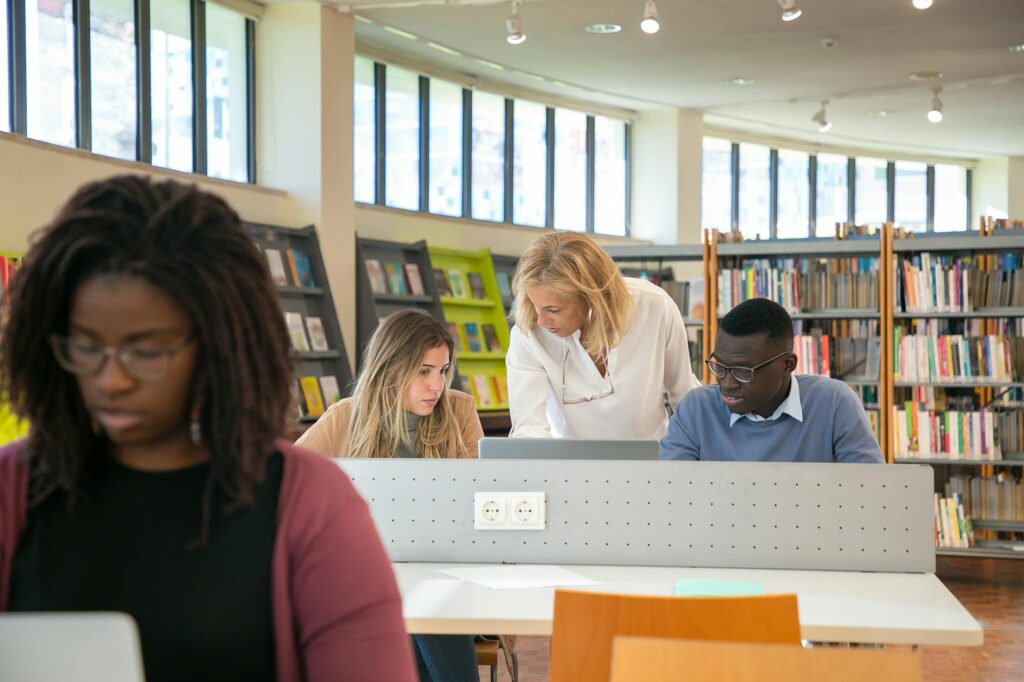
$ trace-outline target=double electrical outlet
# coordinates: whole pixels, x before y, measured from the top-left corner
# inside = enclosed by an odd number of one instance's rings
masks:
[[[544,492],[475,492],[474,497],[474,529],[491,530],[543,530],[546,526],[546,501]]]

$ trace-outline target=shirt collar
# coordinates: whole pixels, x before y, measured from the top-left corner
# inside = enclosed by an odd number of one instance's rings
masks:
[[[744,417],[754,422],[773,421],[779,418],[785,413],[802,423],[803,419],[802,404],[800,398],[799,385],[796,376],[791,374],[791,382],[789,394],[785,400],[780,404],[769,418],[765,418],[753,412],[742,414],[730,413],[730,427],[734,425],[738,420]]]

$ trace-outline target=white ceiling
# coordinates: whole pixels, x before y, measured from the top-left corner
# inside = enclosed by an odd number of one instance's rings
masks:
[[[804,16],[791,23],[782,22],[777,0],[658,0],[662,30],[652,37],[638,30],[644,0],[528,0],[520,11],[527,42],[512,47],[503,40],[510,3],[476,4],[479,0],[415,0],[400,8],[401,0],[358,0],[355,11],[375,24],[357,23],[357,39],[455,70],[558,95],[640,110],[671,106],[704,110],[708,124],[843,146],[862,146],[946,156],[1024,155],[1024,53],[1010,52],[1009,45],[1024,43],[1024,0],[937,0],[927,12],[914,9],[910,0],[798,0]],[[944,122],[936,125],[925,121],[932,95],[929,84],[910,81],[908,73],[925,70],[943,71]],[[828,99],[833,131],[821,135],[810,119],[824,99]],[[584,32],[584,26],[597,22],[622,24],[622,33],[598,36]],[[548,79],[542,82],[479,65],[477,57]],[[463,52],[465,57],[451,57],[425,45],[430,40]],[[755,78],[755,85],[738,87],[724,82],[734,75]],[[420,40],[412,41],[382,30],[383,24],[415,34]],[[878,119],[867,114],[882,108],[895,112]],[[836,47],[821,47],[822,37],[835,38]],[[571,87],[553,85],[555,79]]]

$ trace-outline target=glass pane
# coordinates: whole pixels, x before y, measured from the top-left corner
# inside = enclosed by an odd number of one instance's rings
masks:
[[[375,181],[376,146],[375,141],[376,127],[375,111],[376,113],[374,62],[368,58],[356,56],[354,65],[353,126],[354,170],[354,201],[366,203],[374,203],[376,198]]]
[[[626,236],[626,122],[598,116],[595,120],[595,232],[603,234]]]
[[[29,137],[65,146],[74,146],[76,142],[73,9],[71,0],[26,0],[26,36],[27,130]]]
[[[770,150],[766,146],[742,143],[739,150],[739,229],[746,239],[767,239],[769,235],[770,209]]]
[[[586,168],[587,164],[586,147],[587,116],[583,113],[562,109],[555,109],[555,134],[554,225],[556,229],[586,231]]]
[[[463,91],[461,86],[446,82],[432,79],[430,83],[429,196],[429,212],[453,216],[462,216],[463,192]]]
[[[935,164],[935,205],[934,228],[936,232],[963,231],[967,229],[967,173],[965,168],[960,166],[943,164]]]
[[[412,210],[420,210],[420,183],[419,76],[415,72],[388,66],[386,72],[385,139],[385,202],[387,206]]]
[[[471,190],[472,218],[495,221],[504,221],[504,189],[505,101],[503,97],[488,93],[477,91],[473,93],[472,120],[472,169]]]
[[[134,11],[134,0],[91,0],[90,5],[91,95],[92,152],[124,159],[137,159],[137,126],[136,65]]]
[[[906,162],[895,162],[895,222],[896,226],[922,232],[927,229],[927,167],[926,163]]]
[[[704,137],[702,155],[702,177],[701,224],[706,229],[716,229],[723,232],[731,231],[732,220],[731,215],[732,177],[731,155],[732,143],[727,140],[709,137]]]
[[[151,4],[151,77],[152,121],[152,158],[155,165],[188,172],[193,170],[193,76],[190,7],[190,0],[163,0]]]
[[[243,182],[248,181],[248,157],[247,124],[248,92],[246,54],[246,25],[244,16],[215,4],[205,2],[207,42],[206,61],[208,165],[208,175]]]
[[[782,149],[778,151],[778,197],[777,238],[803,238],[809,235],[809,155],[803,152]]]
[[[8,54],[7,37],[8,27],[6,2],[0,1],[0,130],[10,131],[9,107]]]
[[[513,223],[535,226],[544,226],[546,221],[547,163],[546,121],[547,111],[546,107],[535,103],[517,100],[514,104],[514,117],[515,123],[513,163]]]
[[[834,237],[836,223],[848,223],[848,199],[849,195],[848,176],[848,157],[839,155],[822,153],[817,155],[816,183],[817,187],[816,204],[816,237]]]
[[[883,159],[858,157],[856,161],[855,210],[855,224],[862,226],[872,226],[879,227],[887,221],[887,206],[888,198],[887,175],[887,161]]]

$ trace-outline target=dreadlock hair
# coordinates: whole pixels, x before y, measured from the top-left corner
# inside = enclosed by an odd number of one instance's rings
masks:
[[[72,297],[85,280],[100,275],[139,277],[174,300],[193,321],[198,350],[193,386],[202,436],[211,456],[200,543],[206,540],[212,492],[218,489],[227,511],[252,503],[256,485],[263,479],[266,460],[274,452],[273,439],[283,433],[292,380],[287,331],[266,262],[234,212],[223,200],[192,185],[125,175],[85,185],[66,204],[52,223],[36,232],[5,303],[9,315],[0,346],[0,390],[13,397],[14,410],[32,424],[23,452],[33,463],[30,484],[30,504],[37,504],[56,489],[66,491],[72,504],[81,493],[90,461],[104,451],[104,436],[95,433],[74,377],[58,365],[49,342],[51,334],[67,334]]]

